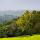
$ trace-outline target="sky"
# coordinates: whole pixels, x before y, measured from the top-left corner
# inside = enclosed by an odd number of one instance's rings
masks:
[[[0,10],[40,10],[40,0],[0,0]]]

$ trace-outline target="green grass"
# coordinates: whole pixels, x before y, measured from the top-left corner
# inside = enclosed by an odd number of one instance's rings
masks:
[[[18,37],[6,38],[0,38],[0,40],[40,40],[40,35],[35,35],[31,36],[26,36]]]

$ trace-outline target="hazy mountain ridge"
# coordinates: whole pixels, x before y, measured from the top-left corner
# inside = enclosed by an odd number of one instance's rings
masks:
[[[11,10],[7,10],[9,11],[0,11],[0,23],[4,22],[5,21],[13,19],[19,17],[17,16],[21,16],[23,12],[23,10],[21,11],[17,11],[13,10],[15,11]]]
[[[19,16],[23,14],[24,10],[9,10],[7,11],[0,11],[0,15],[12,15]]]

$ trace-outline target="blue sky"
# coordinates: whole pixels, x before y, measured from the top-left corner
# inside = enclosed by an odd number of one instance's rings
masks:
[[[24,9],[31,10],[40,10],[40,0],[0,0],[0,10],[26,10]]]

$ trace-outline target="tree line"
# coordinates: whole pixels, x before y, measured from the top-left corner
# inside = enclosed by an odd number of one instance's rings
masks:
[[[4,23],[4,25],[1,25],[0,23],[0,37],[12,37],[25,35],[29,35],[36,34],[40,34],[40,11],[35,11],[37,10],[30,11],[26,10],[22,16],[17,18],[14,20],[14,19],[10,22]]]

